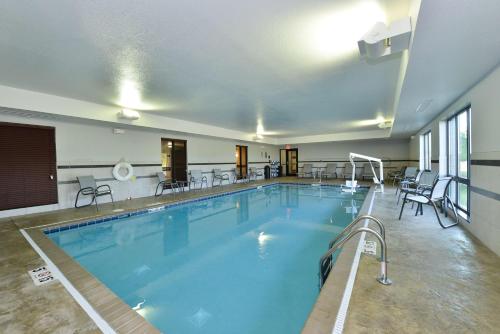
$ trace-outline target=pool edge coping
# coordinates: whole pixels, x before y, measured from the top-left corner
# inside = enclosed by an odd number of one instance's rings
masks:
[[[51,262],[46,264],[62,277],[61,283],[74,299],[98,326],[102,330],[95,318],[89,312],[95,311],[109,326],[113,331],[102,331],[106,333],[134,333],[139,330],[145,333],[162,333],[158,329],[135,311],[105,285],[96,278],[50,240],[46,231],[51,226],[65,227],[65,230],[73,226],[79,227],[89,225],[88,222],[92,220],[98,220],[102,222],[163,210],[167,208],[209,199],[280,184],[301,185],[310,185],[314,184],[301,181],[294,182],[288,181],[274,180],[268,183],[253,183],[243,188],[230,191],[219,191],[209,194],[198,194],[201,196],[188,199],[173,200],[153,206],[147,206],[140,209],[132,209],[96,217],[79,218],[50,224],[20,228],[20,231],[31,246],[46,263],[46,258]],[[318,331],[306,332],[306,327],[312,318],[320,297],[325,294],[325,287],[332,287],[337,284],[330,274],[322,290],[319,294],[314,306],[307,319],[302,333],[318,333]],[[342,254],[355,253],[356,248],[351,250],[352,244],[348,244],[339,257],[332,271],[342,269],[346,266],[351,267],[352,263],[344,263],[348,257]],[[365,211],[366,200],[373,190],[373,186],[362,186],[369,189],[359,214]],[[89,304],[90,309],[80,303],[78,294]],[[340,187],[340,184],[332,184],[324,183],[320,186]],[[77,291],[76,295],[70,292],[72,286]],[[69,286],[63,284],[64,280],[68,280]],[[332,332],[333,324],[328,332]],[[30,239],[39,249],[35,248]],[[354,240],[359,240],[359,236]]]
[[[364,240],[365,233],[360,233],[352,238],[351,241],[345,244],[329,274],[302,329],[301,334],[338,334],[342,333],[351,295],[351,291],[347,291],[349,284],[354,284],[355,277],[359,268],[358,266],[360,255],[360,246]],[[358,216],[371,213],[371,197],[375,203],[376,186],[371,186],[360,210]],[[345,307],[345,311],[341,309]]]

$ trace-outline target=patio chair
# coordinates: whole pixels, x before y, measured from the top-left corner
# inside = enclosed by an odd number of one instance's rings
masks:
[[[238,178],[238,174],[236,168],[232,168],[233,180],[233,184],[237,183],[239,181],[237,180],[242,180],[242,182],[249,182],[248,174],[245,176],[239,176]]]
[[[155,192],[155,196],[159,196],[162,195],[164,190],[171,189],[173,193],[175,191],[179,192],[180,190],[179,184],[174,180],[170,179],[166,179],[164,174],[163,172],[159,172],[157,173],[158,183]]]
[[[403,175],[395,177],[395,182],[400,183],[404,181],[414,181],[416,177],[418,172],[418,168],[416,167],[407,167]],[[396,195],[397,195],[399,188],[400,187],[396,188]]]
[[[376,172],[375,167],[372,172],[372,167],[370,163],[364,163],[363,166],[363,171],[361,175],[362,176],[362,180],[364,180],[367,178],[371,180],[372,178],[373,180],[374,174],[372,173]]]
[[[75,203],[75,208],[79,208],[89,206],[95,203],[97,211],[98,209],[98,203],[97,198],[101,196],[109,195],[111,198],[111,202],[114,203],[113,197],[112,195],[112,191],[109,185],[105,184],[97,186],[95,179],[91,174],[87,176],[78,176],[77,178],[80,188],[76,196]],[[80,195],[91,196],[91,200],[88,204],[82,205],[78,205]]]
[[[218,181],[218,185],[222,185],[223,181],[227,181],[228,185],[230,182],[229,174],[225,173],[222,173],[221,169],[213,169],[212,186],[213,188],[215,180],[216,181]]]
[[[407,167],[408,166],[402,166],[400,170],[398,171],[393,171],[388,173],[387,176],[387,180],[391,180],[392,178],[393,184],[394,187],[396,181],[396,177],[402,177],[404,174]]]
[[[343,178],[346,180],[348,179],[352,179],[352,165],[350,163],[346,163],[344,166],[343,174]],[[358,175],[355,173],[354,177],[357,178]]]
[[[302,177],[313,177],[312,164],[303,164],[302,170],[302,174],[301,172]]]
[[[207,177],[202,175],[203,174],[201,170],[191,170],[190,172],[189,185],[189,189],[196,189],[196,184],[200,184],[200,188],[198,189],[203,189],[203,184],[205,184],[206,188],[208,188],[208,184]],[[193,185],[193,188],[190,186]]]
[[[328,163],[326,166],[325,172],[321,175],[326,179],[331,178],[338,178],[337,169],[337,163]]]
[[[400,184],[400,192],[398,198],[397,204],[399,204],[399,201],[403,193],[418,194],[430,193],[435,182],[438,176],[438,171],[433,171],[421,170],[417,175],[414,181],[402,181]]]
[[[423,214],[423,205],[431,205],[433,208],[439,223],[442,228],[447,228],[455,226],[459,223],[457,211],[453,203],[447,195],[447,191],[448,187],[452,180],[452,177],[444,177],[437,180],[434,184],[431,191],[429,195],[423,194],[414,194],[406,193],[402,205],[399,217],[400,221],[404,208],[405,204],[410,202],[417,203],[417,209],[414,216],[418,216],[419,211],[422,216]],[[456,218],[456,222],[451,224],[444,225],[441,220],[437,208],[438,203],[443,208],[448,203],[450,203]]]
[[[258,177],[263,176],[263,173],[258,171],[256,167],[249,167],[249,179],[250,181],[253,177],[254,180],[257,180]]]

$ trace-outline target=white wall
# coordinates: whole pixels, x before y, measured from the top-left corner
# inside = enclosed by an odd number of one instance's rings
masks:
[[[211,185],[211,171],[215,168],[229,170],[235,167],[235,144],[248,145],[248,156],[249,166],[262,168],[269,159],[264,158],[263,153],[267,152],[273,159],[278,159],[278,146],[195,135],[188,135],[153,129],[133,127],[126,128],[124,134],[114,135],[112,129],[117,125],[98,122],[92,122],[73,119],[57,120],[37,118],[27,118],[0,112],[0,121],[7,122],[53,126],[56,130],[56,150],[58,166],[97,165],[115,165],[121,158],[133,164],[153,164],[157,166],[139,166],[134,168],[135,180],[120,182],[113,179],[111,167],[82,168],[57,168],[59,204],[46,206],[0,211],[0,217],[71,207],[74,205],[74,199],[79,188],[75,182],[76,176],[93,174],[97,179],[104,179],[102,183],[109,183],[113,189],[115,200],[123,200],[129,197],[135,198],[147,196],[151,196],[154,192],[157,181],[155,173],[161,171],[161,137],[187,139],[188,170],[199,169],[205,172],[208,179],[208,184]],[[98,200],[103,201],[108,201],[103,197]],[[199,165],[189,165],[195,163]]]
[[[440,149],[440,138],[446,136],[446,132],[440,130],[439,123],[445,120],[464,107],[471,103],[471,158],[473,162],[471,169],[471,212],[470,223],[462,224],[486,244],[491,249],[500,255],[500,166],[479,165],[473,160],[481,160],[500,161],[500,105],[499,101],[500,75],[500,67],[498,67],[462,96],[430,123],[418,132],[410,142],[410,157],[418,160],[419,146],[419,136],[430,129],[432,133],[432,159],[442,162],[446,153],[444,149]]]
[[[408,165],[409,150],[408,149],[408,140],[373,139],[375,140],[344,141],[340,142],[316,143],[291,145],[292,148],[298,147],[299,151],[298,155],[300,168],[306,162],[312,162],[314,167],[325,167],[328,161],[337,161],[338,171],[339,177],[343,172],[343,168],[348,161],[349,153],[352,152],[385,159],[384,168],[387,173],[395,168],[401,168],[401,165]]]

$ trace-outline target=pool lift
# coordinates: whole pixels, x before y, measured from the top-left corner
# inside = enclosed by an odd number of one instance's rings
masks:
[[[356,188],[358,187],[357,182],[355,179],[356,173],[356,168],[354,158],[362,159],[367,160],[370,164],[373,175],[373,181],[376,185],[376,192],[384,192],[383,163],[381,159],[351,152],[349,155],[349,160],[352,166],[352,180],[346,180],[346,184],[342,186],[342,191],[346,192],[350,192],[352,193],[356,192]],[[377,174],[373,166],[373,162],[378,163],[380,170],[380,176],[378,179]]]

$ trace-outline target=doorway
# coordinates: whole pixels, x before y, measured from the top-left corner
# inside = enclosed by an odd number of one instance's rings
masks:
[[[169,179],[181,181],[187,181],[187,141],[183,140],[167,138],[161,138],[161,149],[162,171],[164,172],[166,179]]]
[[[298,170],[298,148],[294,148],[292,149],[281,149],[280,152],[280,163],[282,171],[282,175],[283,174],[287,176],[297,176]]]
[[[236,145],[235,158],[236,156],[236,179],[240,179],[245,178],[247,177],[248,157],[248,146]]]
[[[56,154],[55,143],[55,128],[51,127],[8,123],[0,123],[0,210],[30,207],[34,206],[54,204],[58,204]]]

